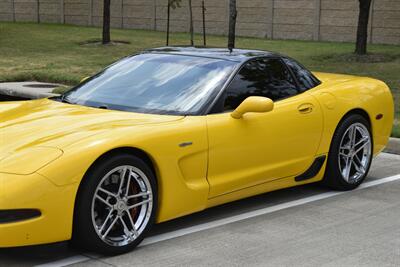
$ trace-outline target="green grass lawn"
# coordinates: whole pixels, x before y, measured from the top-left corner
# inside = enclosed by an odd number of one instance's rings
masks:
[[[127,41],[131,44],[123,44],[106,46],[96,45],[81,45],[87,41],[97,39],[101,36],[101,28],[48,24],[18,23],[8,23],[0,22],[0,82],[33,80],[63,83],[69,85],[77,84],[83,77],[96,73],[105,66],[122,57],[147,48],[165,46],[165,34],[161,32],[137,30],[129,30],[113,29],[111,35],[113,40]],[[274,51],[285,54],[297,59],[310,69],[316,71],[352,74],[377,78],[383,80],[390,86],[395,97],[396,113],[396,120],[393,135],[400,137],[400,46],[388,45],[369,45],[369,51],[373,57],[358,58],[351,55],[355,44],[347,43],[271,40],[252,38],[238,38],[236,46],[240,48],[249,48]],[[170,44],[175,45],[186,45],[190,42],[188,34],[179,33],[172,34]],[[221,36],[208,36],[208,46],[224,47],[226,43],[226,38]],[[196,35],[196,43],[202,45],[201,36]]]

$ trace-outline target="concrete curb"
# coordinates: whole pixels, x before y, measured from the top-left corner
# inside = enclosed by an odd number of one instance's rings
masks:
[[[50,97],[59,95],[51,93],[53,89],[61,85],[58,84],[34,82],[8,82],[6,83],[0,83],[0,95],[5,95],[7,96],[28,99],[36,99]]]
[[[388,143],[385,149],[384,148],[384,152],[395,154],[400,154],[400,138],[390,138]]]

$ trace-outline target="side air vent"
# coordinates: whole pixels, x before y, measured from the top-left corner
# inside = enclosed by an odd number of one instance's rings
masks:
[[[312,164],[304,173],[300,175],[295,177],[295,181],[300,182],[298,181],[302,181],[313,178],[314,177],[318,174],[324,163],[326,158],[325,154],[324,156],[317,157]]]
[[[17,209],[13,210],[0,210],[0,224],[12,223],[26,220],[34,218],[41,216],[41,212],[39,210],[33,209]]]

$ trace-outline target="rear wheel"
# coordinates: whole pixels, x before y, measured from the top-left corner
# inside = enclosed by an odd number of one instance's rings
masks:
[[[129,155],[117,155],[101,161],[97,164],[85,179],[80,188],[77,199],[74,222],[74,228],[73,239],[74,243],[86,249],[107,254],[117,254],[126,252],[137,246],[143,239],[145,235],[154,222],[157,200],[157,188],[155,178],[150,168],[139,158]]]
[[[362,116],[358,114],[352,114],[344,119],[338,127],[333,137],[328,157],[327,166],[323,183],[332,188],[339,190],[351,190],[359,186],[363,181],[367,175],[372,161],[372,139],[369,122]]]

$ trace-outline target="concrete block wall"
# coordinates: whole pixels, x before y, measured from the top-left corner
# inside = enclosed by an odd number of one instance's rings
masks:
[[[371,38],[373,43],[381,43],[396,44],[400,44],[400,0],[375,0],[374,7],[374,11],[372,16]]]
[[[275,39],[287,39],[353,42],[355,40],[358,15],[358,0],[237,0],[238,10],[237,34],[241,36],[248,36]],[[60,23],[93,26],[102,26],[103,0],[0,0],[0,21],[26,21]],[[111,0],[111,27],[166,31],[167,0]],[[400,0],[373,0],[372,4],[369,31],[369,43],[400,44]],[[227,34],[229,10],[228,5],[230,0],[205,0],[206,8],[206,24],[207,34]],[[187,0],[182,0],[181,8],[171,9],[171,31],[180,32],[188,31],[188,5]],[[201,0],[193,0],[194,27],[196,32],[202,32]]]

